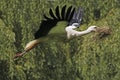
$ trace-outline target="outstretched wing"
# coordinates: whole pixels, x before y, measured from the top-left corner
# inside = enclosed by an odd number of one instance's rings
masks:
[[[82,8],[77,8],[79,9],[75,11],[73,16],[69,24],[69,26],[73,24],[74,23],[78,23],[80,26],[83,16],[84,12]]]
[[[66,5],[62,7],[61,13],[60,14],[59,6],[57,6],[55,10],[55,15],[52,10],[51,8],[49,11],[49,15],[50,13],[51,18],[50,18],[45,15],[44,16],[43,14],[44,18],[41,23],[41,25],[40,25],[38,30],[35,34],[35,39],[37,39],[41,37],[46,36],[53,27],[55,27],[55,26],[58,22],[59,21],[66,21],[70,22],[71,19],[74,13],[75,10],[76,9],[71,6],[67,8],[69,9],[66,9]]]

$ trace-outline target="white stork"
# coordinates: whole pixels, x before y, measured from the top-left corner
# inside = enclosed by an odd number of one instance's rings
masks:
[[[16,54],[14,58],[22,56],[27,52],[34,48],[36,45],[45,40],[46,37],[50,37],[48,35],[49,33],[56,24],[60,21],[66,21],[68,22],[68,26],[66,25],[67,27],[64,28],[64,31],[67,33],[65,34],[67,39],[70,39],[72,37],[82,36],[83,35],[89,33],[93,31],[96,31],[96,26],[90,26],[87,30],[81,31],[76,31],[75,28],[78,28],[80,25],[82,20],[83,14],[83,10],[82,8],[78,8],[76,11],[72,6],[68,7],[67,11],[66,9],[66,5],[62,7],[61,13],[60,15],[59,6],[56,7],[55,11],[56,17],[54,14],[51,8],[49,11],[49,13],[52,18],[48,18],[45,14],[44,17],[46,19],[42,20],[42,22],[39,29],[35,34],[35,40],[29,42],[26,46],[23,52],[18,54]]]

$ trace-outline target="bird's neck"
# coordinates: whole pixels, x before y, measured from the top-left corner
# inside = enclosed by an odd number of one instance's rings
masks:
[[[88,30],[86,30],[79,32],[80,35],[84,35],[90,33],[91,31],[87,29]]]

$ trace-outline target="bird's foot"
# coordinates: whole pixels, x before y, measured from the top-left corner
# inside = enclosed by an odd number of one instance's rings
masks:
[[[16,60],[16,58],[21,57],[24,55],[22,53],[18,53],[14,56],[14,60]]]

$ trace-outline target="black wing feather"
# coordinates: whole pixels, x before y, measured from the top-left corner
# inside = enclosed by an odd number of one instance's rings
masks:
[[[70,25],[72,25],[74,23],[78,23],[80,25],[82,20],[84,11],[83,10],[82,8],[78,8],[78,10],[74,11],[74,14],[69,24]]]
[[[56,9],[55,8],[57,18],[60,19],[60,17],[59,6],[57,6]]]
[[[61,19],[60,16],[59,6],[56,7],[55,11],[55,15],[54,14],[51,8],[49,11],[49,13],[52,18],[50,18],[45,15],[44,16],[43,14],[44,18],[41,23],[41,25],[40,25],[38,30],[35,34],[35,39],[39,39],[38,38],[46,36],[53,27],[55,27],[55,25],[56,25],[58,21],[64,20],[70,22],[70,21],[72,18],[73,14],[75,10],[75,8],[72,9],[72,6],[71,6],[68,8],[66,13],[65,14],[66,9],[66,5],[62,7],[61,14]],[[56,15],[56,18],[55,16]]]
[[[70,6],[67,11],[66,14],[65,18],[66,20],[69,19],[70,11],[71,13],[72,6]]]
[[[61,13],[62,19],[65,19],[65,16],[66,4],[62,9]]]
[[[41,37],[46,36],[52,28],[54,26],[57,24],[57,21],[53,20],[46,20],[48,21],[43,20],[38,31],[35,33],[35,39],[37,39]]]
[[[49,12],[51,16],[53,19],[57,19],[54,14],[51,8],[49,11]]]
[[[72,18],[75,11],[75,7],[71,12],[68,20],[70,21]]]
[[[44,15],[44,18],[49,20],[50,19],[52,18],[47,17],[44,13],[43,17]]]

